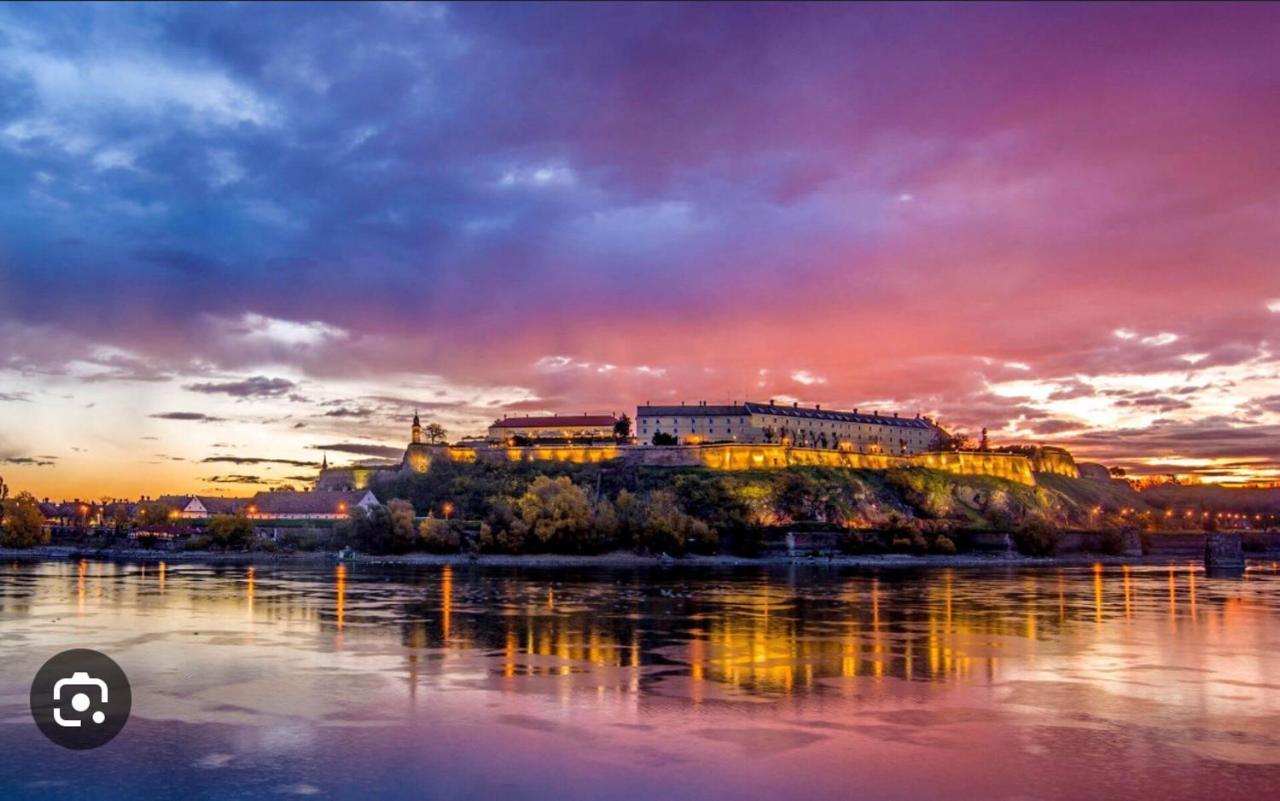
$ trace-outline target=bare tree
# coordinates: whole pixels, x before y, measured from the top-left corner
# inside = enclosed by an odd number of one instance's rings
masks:
[[[447,435],[446,429],[439,424],[432,422],[423,427],[423,432],[430,444],[438,444],[444,441]]]

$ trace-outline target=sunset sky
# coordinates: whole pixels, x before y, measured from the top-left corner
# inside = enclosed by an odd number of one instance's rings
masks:
[[[312,479],[320,459],[399,458],[415,407],[456,436],[479,432],[505,412],[634,412],[637,402],[779,400],[937,415],[945,425],[1005,443],[1043,441],[1143,473],[1198,473],[1210,480],[1280,477],[1280,7],[1274,6],[392,5],[82,6],[0,5],[0,473],[12,488],[61,498],[191,492],[235,494]]]

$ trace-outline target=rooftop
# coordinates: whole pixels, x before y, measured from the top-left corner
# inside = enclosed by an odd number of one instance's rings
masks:
[[[637,407],[637,417],[674,416],[733,416],[749,414],[825,420],[926,429],[932,427],[928,420],[918,417],[903,417],[862,413],[855,411],[843,411],[787,405],[746,402],[732,405],[670,405],[656,406],[648,405]]]
[[[273,514],[277,515],[300,514],[327,514],[344,513],[357,504],[369,493],[366,489],[357,491],[314,491],[308,492],[286,491],[274,491],[260,492],[249,502],[252,509],[251,514]]]

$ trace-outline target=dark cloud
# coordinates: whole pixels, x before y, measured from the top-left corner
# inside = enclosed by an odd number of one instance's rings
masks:
[[[0,456],[0,463],[22,466],[42,467],[55,465],[56,457],[47,456],[37,457],[13,456]]]
[[[330,417],[353,418],[368,418],[374,413],[372,409],[366,408],[356,408],[340,407],[325,412],[323,416]]]
[[[218,274],[224,266],[216,260],[198,254],[177,249],[157,248],[141,248],[132,252],[132,256],[142,263],[155,265],[168,270],[174,270],[204,281],[218,281]]]
[[[1153,391],[1136,392],[1106,393],[1113,395],[1119,395],[1119,399],[1113,404],[1120,407],[1133,407],[1147,409],[1160,413],[1194,408],[1190,402],[1175,398]]]
[[[137,382],[164,382],[172,379],[172,372],[148,360],[127,356],[109,356],[92,360],[90,364],[97,370],[81,378],[87,383],[116,382],[120,381]]]
[[[213,456],[202,459],[202,463],[224,463],[242,465],[275,464],[286,465],[298,467],[319,467],[321,463],[310,461],[274,458],[258,457]]]
[[[184,412],[176,411],[148,415],[152,418],[177,421],[212,422],[220,422],[225,419],[196,412]]]
[[[404,452],[404,447],[399,448],[388,446],[358,443],[336,443],[334,444],[315,445],[309,446],[311,449],[354,454],[364,456],[383,458],[400,458]]]
[[[1248,460],[1254,463],[1280,468],[1280,424],[1249,425],[1232,418],[1217,417],[1191,421],[1158,420],[1149,427],[1089,432],[1070,438],[1071,447],[1082,453],[1102,453],[1133,459],[1161,457],[1201,459]],[[1168,468],[1158,472],[1169,472]]]
[[[1280,413],[1280,395],[1273,395],[1251,400],[1248,405],[1253,412],[1258,413]]]
[[[1080,430],[1087,427],[1086,424],[1076,421],[1052,419],[1047,419],[1035,421],[1028,426],[1036,435],[1043,436],[1049,436],[1069,431],[1073,431]]]
[[[228,475],[217,475],[204,478],[203,481],[210,483],[243,484],[267,484],[271,483],[269,480],[259,476],[246,474],[230,474]]]
[[[237,398],[271,397],[283,395],[297,386],[294,382],[281,378],[270,378],[260,375],[238,381],[197,383],[185,385],[184,388],[191,391],[208,394],[226,394]]]
[[[30,392],[0,392],[0,402],[26,402],[30,400]]]

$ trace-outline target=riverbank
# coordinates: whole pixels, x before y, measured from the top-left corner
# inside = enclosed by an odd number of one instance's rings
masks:
[[[1073,553],[1047,557],[1032,557],[1014,553],[941,555],[888,554],[812,556],[771,555],[753,558],[721,555],[674,558],[642,555],[624,551],[588,556],[553,554],[503,555],[428,554],[378,555],[359,554],[340,562],[337,552],[305,552],[283,553],[255,552],[175,551],[123,548],[85,550],[66,547],[44,547],[28,549],[0,549],[0,559],[23,561],[77,560],[245,565],[272,565],[310,567],[339,564],[389,566],[473,566],[559,568],[644,568],[655,567],[712,568],[762,566],[813,565],[859,568],[958,568],[1071,567],[1102,565],[1136,565],[1201,564],[1201,558],[1172,558],[1166,555],[1122,556],[1087,553]],[[1250,555],[1255,561],[1272,562],[1271,555]]]

